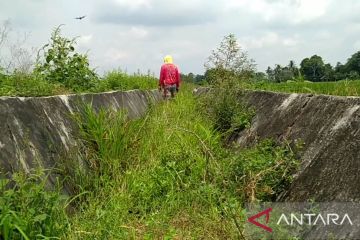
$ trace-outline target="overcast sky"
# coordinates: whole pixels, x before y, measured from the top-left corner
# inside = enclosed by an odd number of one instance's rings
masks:
[[[293,58],[298,65],[303,58],[318,54],[333,65],[338,61],[343,62],[355,52],[360,50],[360,0],[223,0],[185,0],[181,1],[159,0],[62,0],[0,0],[0,21],[10,19],[14,33],[29,33],[28,46],[39,47],[48,42],[52,28],[64,23],[63,34],[69,37],[79,36],[78,49],[83,52],[88,51],[92,66],[97,67],[99,73],[116,68],[120,68],[129,72],[140,70],[145,73],[149,69],[157,75],[164,55],[171,54],[182,72],[204,73],[203,65],[212,50],[217,47],[224,36],[234,32],[242,46],[256,62],[260,72],[277,63],[284,65]],[[80,21],[73,18],[83,15],[88,16]]]

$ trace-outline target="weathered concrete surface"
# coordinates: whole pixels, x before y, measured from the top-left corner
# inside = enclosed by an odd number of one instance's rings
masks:
[[[252,123],[252,127],[240,133],[236,140],[239,145],[244,146],[252,144],[257,139],[272,138],[281,141],[286,140],[290,141],[299,140],[304,142],[301,158],[301,169],[289,190],[279,200],[299,202],[313,200],[320,202],[335,201],[360,201],[360,98],[352,97],[342,97],[322,95],[296,94],[289,94],[258,91],[247,93],[246,98],[250,106],[255,107],[256,115]]]
[[[33,168],[40,167],[47,169],[54,167],[58,161],[69,161],[62,158],[77,145],[77,134],[78,128],[71,114],[80,111],[84,104],[92,103],[94,109],[104,108],[123,109],[127,111],[129,118],[134,118],[139,117],[147,111],[150,103],[159,101],[161,98],[159,91],[145,91],[135,90],[124,92],[113,92],[94,94],[68,95],[34,98],[8,97],[0,97],[0,172],[5,173],[10,173],[21,170],[28,171]],[[77,161],[76,159],[72,159],[71,161]]]

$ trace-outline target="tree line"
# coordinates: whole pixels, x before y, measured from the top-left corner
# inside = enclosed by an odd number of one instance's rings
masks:
[[[329,63],[325,63],[321,56],[316,55],[303,59],[299,66],[292,59],[287,66],[281,66],[280,64],[276,64],[273,68],[269,66],[265,72],[257,72],[254,66],[254,60],[247,57],[247,53],[240,48],[234,35],[230,34],[223,39],[219,48],[212,52],[212,54],[209,58],[209,60],[216,63],[214,66],[209,66],[206,62],[205,67],[206,70],[204,74],[195,74],[191,73],[187,74],[182,74],[182,81],[191,82],[199,85],[206,84],[211,84],[214,80],[214,75],[218,75],[217,77],[232,75],[237,76],[241,75],[243,79],[245,74],[246,78],[257,81],[268,81],[276,83],[291,81],[303,81],[305,80],[315,82],[347,80],[360,80],[360,51],[354,53],[343,65],[340,61],[334,67]]]
[[[334,68],[330,63],[324,62],[321,56],[315,55],[311,56],[310,58],[306,58],[302,60],[299,67],[297,67],[294,61],[290,61],[288,65],[284,67],[278,64],[273,68],[269,67],[266,71],[266,76],[269,81],[276,82],[283,82],[289,80],[298,80],[296,79],[306,80],[314,82],[329,81],[335,81],[347,79],[354,80],[360,79],[360,51],[358,51],[349,58],[345,64],[338,62]]]

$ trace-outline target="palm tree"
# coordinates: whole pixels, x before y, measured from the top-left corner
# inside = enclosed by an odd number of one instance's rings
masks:
[[[293,73],[294,77],[296,77],[300,76],[300,70],[296,65],[294,60],[290,60],[288,67],[291,72]]]

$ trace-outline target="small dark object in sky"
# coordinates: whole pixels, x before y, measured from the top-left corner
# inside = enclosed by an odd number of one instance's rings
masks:
[[[81,20],[87,16],[85,14],[84,16],[76,17],[75,19]]]

